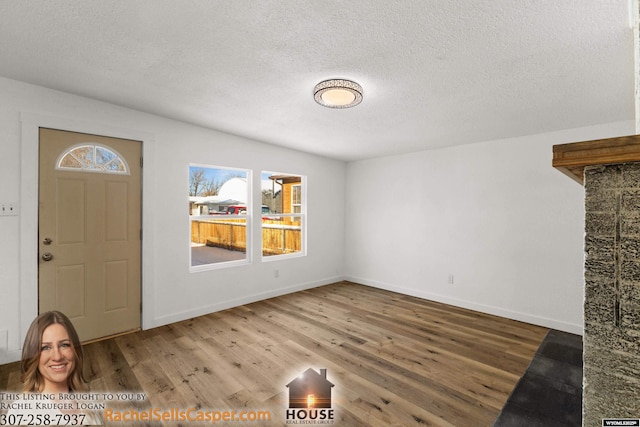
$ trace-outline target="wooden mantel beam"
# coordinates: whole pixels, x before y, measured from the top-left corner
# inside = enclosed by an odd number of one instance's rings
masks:
[[[553,147],[553,158],[552,165],[582,185],[583,181],[584,167],[592,165],[621,163],[636,162],[640,162],[640,135],[633,135],[620,137],[588,141],[555,145]]]

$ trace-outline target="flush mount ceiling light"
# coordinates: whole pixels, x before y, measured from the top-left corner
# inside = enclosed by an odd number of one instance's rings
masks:
[[[340,79],[334,79],[321,82],[314,87],[314,98],[317,103],[326,107],[339,109],[348,108],[358,105],[362,102],[362,87],[353,81]]]

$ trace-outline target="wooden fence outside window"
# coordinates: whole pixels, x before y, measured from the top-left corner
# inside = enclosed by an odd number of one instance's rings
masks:
[[[246,219],[229,219],[227,220],[191,220],[191,239],[193,243],[239,251],[246,252]],[[301,227],[299,222],[262,219],[262,252],[264,256],[301,252]]]

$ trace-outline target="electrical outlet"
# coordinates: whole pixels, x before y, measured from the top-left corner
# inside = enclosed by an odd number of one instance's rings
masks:
[[[452,285],[453,283],[454,285],[454,276],[453,274],[449,274],[448,277],[448,284]]]
[[[279,278],[279,270],[277,269],[275,270],[274,271],[274,278]]]
[[[18,215],[17,204],[14,202],[0,202],[0,216],[14,216]]]

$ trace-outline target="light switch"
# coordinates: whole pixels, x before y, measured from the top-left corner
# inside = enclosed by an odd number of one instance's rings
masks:
[[[14,202],[0,202],[0,216],[17,216],[18,214],[17,204]]]

